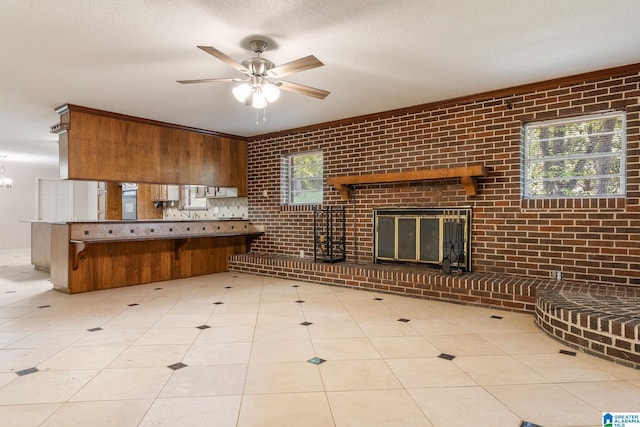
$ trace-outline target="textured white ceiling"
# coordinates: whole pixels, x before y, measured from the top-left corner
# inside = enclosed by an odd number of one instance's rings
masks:
[[[359,0],[337,1],[307,0],[231,1],[181,0],[2,0],[0,14],[0,152],[10,162],[57,164],[57,137],[47,131],[59,119],[53,108],[68,103],[238,135],[249,136],[414,105],[590,71],[640,62],[640,0]],[[330,91],[328,98],[320,100],[288,92],[266,110],[266,120],[256,125],[256,111],[233,100],[230,83],[179,85],[175,80],[243,76],[229,66],[196,48],[196,44],[213,46],[239,61],[252,57],[247,43],[256,34],[272,41],[264,56],[278,65],[313,53],[325,66],[289,76],[284,79]]]

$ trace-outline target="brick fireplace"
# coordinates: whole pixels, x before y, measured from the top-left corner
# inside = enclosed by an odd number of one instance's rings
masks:
[[[324,206],[346,206],[347,261],[373,264],[374,242],[371,222],[373,209],[402,206],[433,207],[473,207],[471,260],[473,272],[512,275],[550,280],[560,271],[562,279],[585,284],[594,283],[640,286],[639,266],[640,216],[640,157],[632,154],[640,149],[640,63],[449,100],[268,135],[262,135],[249,141],[248,150],[248,211],[250,220],[265,225],[265,235],[252,244],[252,253],[298,257],[301,250],[310,256],[313,252],[313,213],[311,207],[280,205],[280,162],[282,156],[313,150],[323,150],[325,178],[371,174],[392,173],[483,164],[489,173],[477,179],[477,195],[468,195],[458,178],[408,182],[355,184],[352,198],[346,201],[332,185],[324,184]],[[607,110],[625,111],[627,127],[627,195],[622,198],[526,200],[521,195],[521,136],[524,123],[562,117],[572,117]]]

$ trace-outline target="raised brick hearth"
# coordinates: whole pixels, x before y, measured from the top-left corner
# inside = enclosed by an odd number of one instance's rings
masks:
[[[446,275],[435,269],[405,266],[394,266],[370,264],[338,263],[315,263],[309,259],[247,254],[245,255],[231,255],[229,265],[231,271],[235,271],[303,281],[371,290],[388,293],[452,302],[494,307],[512,311],[533,313],[535,309],[535,288],[548,284],[550,280],[480,273],[467,273],[460,275]]]
[[[514,276],[479,273],[467,273],[460,275],[446,275],[437,270],[414,267],[347,263],[316,263],[309,259],[271,256],[255,254],[243,254],[230,256],[229,270],[254,274],[337,286],[341,286],[450,302],[492,307],[501,309],[535,314],[535,321],[545,332],[574,348],[629,366],[640,368],[640,288],[630,286],[588,285]]]

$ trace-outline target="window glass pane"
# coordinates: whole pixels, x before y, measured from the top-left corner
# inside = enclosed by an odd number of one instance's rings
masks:
[[[317,164],[322,161],[322,152],[314,152],[312,153],[299,154],[292,156],[292,164],[296,165]]]
[[[317,179],[313,178],[308,178],[304,179],[293,179],[292,184],[293,188],[298,191],[318,191],[322,190],[322,180]]]
[[[322,172],[322,165],[301,165],[296,167],[292,168],[292,176],[295,178],[316,177],[321,176]]]
[[[525,126],[523,190],[525,198],[582,197],[592,197],[625,196],[625,157],[626,141],[624,113],[611,113],[568,120],[543,122]]]
[[[323,157],[321,151],[291,155],[287,157],[288,174],[281,174],[284,180],[286,176],[287,183],[283,183],[282,188],[286,188],[287,192],[286,196],[283,200],[283,203],[296,204],[321,204],[323,199]]]

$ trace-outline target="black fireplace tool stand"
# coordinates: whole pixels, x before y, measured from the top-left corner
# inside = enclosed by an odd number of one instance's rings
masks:
[[[345,212],[345,207],[314,207],[314,261],[332,263],[346,261],[346,235]]]
[[[455,273],[460,274],[465,271],[466,262],[465,257],[465,222],[459,211],[445,212],[443,235],[443,248],[442,271],[446,274]]]

